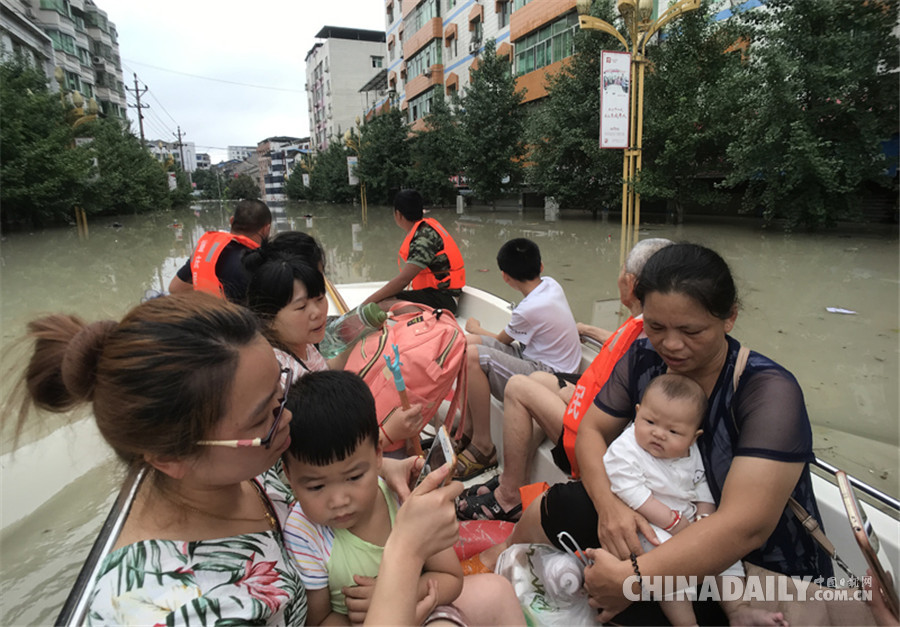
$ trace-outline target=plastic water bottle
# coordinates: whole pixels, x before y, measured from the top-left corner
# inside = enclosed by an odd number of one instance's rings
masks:
[[[355,342],[365,337],[374,331],[382,328],[387,318],[387,314],[375,303],[369,303],[362,306],[357,306],[338,318],[328,323],[323,340],[318,345],[319,352],[327,359],[331,359],[344,351]]]

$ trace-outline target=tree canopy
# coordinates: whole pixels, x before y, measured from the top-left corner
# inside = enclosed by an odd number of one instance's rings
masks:
[[[487,202],[493,202],[509,189],[517,189],[522,177],[522,158],[525,152],[524,137],[524,110],[520,107],[525,93],[516,90],[516,82],[511,70],[509,59],[496,54],[495,40],[489,39],[478,59],[477,69],[470,69],[470,82],[461,99],[458,115],[461,129],[461,161],[470,186],[477,197]]]

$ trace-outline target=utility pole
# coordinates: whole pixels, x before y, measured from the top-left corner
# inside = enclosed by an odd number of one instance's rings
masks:
[[[181,163],[182,169],[188,176],[189,183],[191,180],[191,175],[190,171],[186,166],[183,148],[182,133],[179,126],[177,126],[177,133],[176,135],[178,140],[177,145],[178,146],[181,159]]]
[[[133,92],[136,99],[136,105],[128,105],[129,107],[136,108],[139,120],[140,135],[142,147],[144,146],[145,139],[144,132],[142,108],[149,108],[149,105],[145,104],[141,105],[141,95],[148,90],[147,88],[139,89],[137,75],[133,73],[134,81],[134,88],[132,89],[125,87],[126,91]]]

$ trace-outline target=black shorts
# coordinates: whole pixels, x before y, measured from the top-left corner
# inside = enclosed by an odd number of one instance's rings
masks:
[[[420,290],[405,290],[398,293],[393,297],[399,300],[423,304],[436,309],[440,308],[451,312],[456,316],[458,305],[456,298],[445,290],[441,290],[434,288],[425,288]]]
[[[556,444],[551,451],[551,455],[554,462],[562,471],[571,476],[572,472],[571,466],[563,444],[563,439],[565,430],[562,431]]]
[[[563,444],[563,438],[565,430],[563,429],[556,444],[551,451],[552,459],[559,468],[568,475],[572,474],[571,466]],[[555,374],[560,389],[565,388],[567,384],[576,384],[581,375],[570,373],[556,372]]]
[[[560,532],[566,531],[573,537],[582,549],[600,547],[597,533],[598,517],[594,506],[581,481],[572,481],[553,485],[545,494],[541,504],[541,525],[545,535],[556,548],[564,549],[557,537]]]

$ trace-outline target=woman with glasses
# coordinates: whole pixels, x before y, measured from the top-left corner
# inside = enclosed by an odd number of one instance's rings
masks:
[[[155,299],[134,308],[121,322],[107,321],[88,324],[73,316],[55,315],[33,320],[27,328],[36,345],[23,379],[27,396],[18,418],[20,430],[31,406],[62,413],[89,402],[102,436],[127,465],[151,467],[111,553],[105,557],[90,598],[89,624],[274,624],[303,625],[306,618],[306,596],[300,577],[283,545],[280,527],[292,503],[290,492],[270,470],[289,444],[290,413],[283,404],[293,373],[281,367],[252,314],[240,307],[197,292]],[[438,489],[441,472],[408,499],[398,538],[387,546],[380,579],[405,590],[404,583],[417,580],[424,557],[451,544],[456,538],[454,499],[461,489],[459,483]],[[402,621],[413,612],[394,595],[386,599],[387,585],[376,587],[373,620]],[[414,465],[411,461],[393,465],[393,488],[401,490]]]
[[[326,330],[328,306],[324,273],[324,256],[315,239],[301,232],[289,231],[280,234],[244,256],[243,263],[249,275],[247,305],[262,322],[262,332],[273,346],[279,362],[293,371],[295,379],[309,372],[343,368],[349,354],[349,350],[327,362],[314,345],[323,340]],[[420,404],[414,404],[408,409],[398,409],[389,421],[385,421],[381,437],[397,443],[418,436],[423,421]]]

